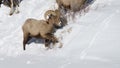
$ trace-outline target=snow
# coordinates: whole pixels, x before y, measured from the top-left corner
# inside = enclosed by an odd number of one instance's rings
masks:
[[[94,4],[92,4],[89,12],[85,14],[81,15],[76,15],[76,19],[74,20],[69,20],[69,24],[62,29],[58,30],[55,35],[58,37],[63,46],[62,48],[55,47],[55,48],[48,50],[46,50],[46,49],[42,43],[37,43],[33,42],[26,46],[27,51],[23,51],[22,44],[23,37],[21,28],[27,18],[44,19],[43,15],[45,11],[51,9],[55,9],[55,0],[47,0],[47,2],[44,0],[23,0],[21,3],[19,8],[20,12],[19,14],[14,14],[13,16],[9,16],[9,8],[2,5],[0,9],[0,68],[51,68],[100,68],[120,68],[120,52],[119,54],[120,48],[120,22],[119,24],[120,20],[119,21],[120,15],[120,1],[118,0],[96,0]]]

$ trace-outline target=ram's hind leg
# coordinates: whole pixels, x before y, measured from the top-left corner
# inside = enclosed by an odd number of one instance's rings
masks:
[[[23,50],[26,50],[26,45],[29,40],[29,34],[28,33],[24,33],[23,42]]]

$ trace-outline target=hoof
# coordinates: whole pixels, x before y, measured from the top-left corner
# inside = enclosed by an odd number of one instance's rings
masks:
[[[10,16],[14,14],[12,13],[9,14]]]
[[[16,13],[17,14],[21,12],[19,11],[18,11],[14,13]]]

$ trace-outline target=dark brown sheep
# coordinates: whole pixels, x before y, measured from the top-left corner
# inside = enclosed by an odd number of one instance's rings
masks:
[[[10,7],[11,9],[9,15],[12,15],[16,10],[16,13],[19,13],[18,9],[19,5],[22,0],[0,0],[0,7],[2,3],[3,4],[6,6]]]

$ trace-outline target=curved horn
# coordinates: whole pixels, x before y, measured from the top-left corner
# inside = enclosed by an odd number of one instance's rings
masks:
[[[46,20],[48,19],[51,14],[55,16],[56,16],[56,14],[54,10],[49,10],[45,12],[44,16]]]

